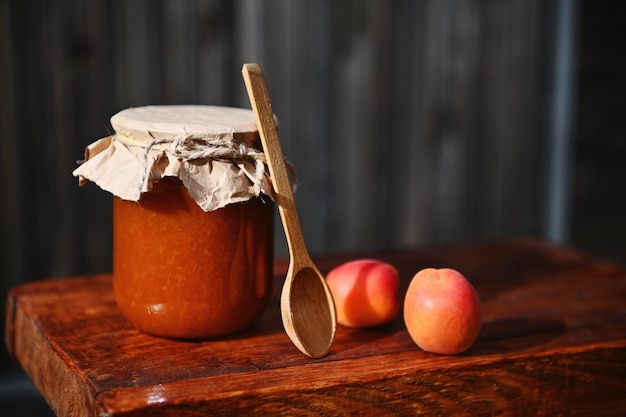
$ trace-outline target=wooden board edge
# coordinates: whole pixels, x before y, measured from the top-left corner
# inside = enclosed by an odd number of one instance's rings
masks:
[[[13,354],[33,383],[45,399],[52,410],[59,416],[90,416],[93,409],[93,395],[94,389],[83,379],[53,346],[34,320],[27,313],[16,298],[14,302],[11,342]]]
[[[605,327],[608,332],[615,327],[614,338],[565,349],[557,348],[544,352],[531,347],[518,352],[484,354],[479,352],[470,363],[458,356],[428,358],[418,352],[402,352],[363,359],[357,363],[348,358],[332,362],[314,362],[304,366],[254,371],[243,374],[218,376],[151,386],[122,388],[101,392],[96,400],[97,414],[118,417],[144,414],[173,416],[226,414],[289,413],[316,410],[322,415],[336,415],[342,408],[357,415],[374,410],[378,413],[390,415],[419,412],[453,414],[462,412],[463,408],[455,408],[459,403],[476,411],[483,396],[494,402],[493,409],[506,414],[524,406],[529,415],[542,411],[541,407],[566,413],[568,404],[591,411],[597,402],[602,400],[601,415],[623,415],[626,410],[626,398],[620,392],[626,392],[626,327],[619,325]],[[585,334],[589,329],[575,329],[572,333]],[[437,399],[432,403],[422,398],[429,395]],[[588,386],[589,380],[594,380],[593,386]],[[606,412],[613,409],[620,413]]]
[[[622,394],[626,388],[626,346],[605,345],[593,350],[572,352],[551,356],[539,355],[526,358],[503,358],[495,363],[481,362],[467,366],[458,361],[445,369],[429,368],[418,372],[408,369],[398,373],[377,373],[367,379],[351,378],[318,383],[303,378],[300,385],[258,387],[233,391],[225,395],[210,396],[211,384],[205,386],[205,393],[192,392],[183,400],[166,386],[154,386],[148,391],[140,388],[134,400],[131,392],[108,393],[97,401],[97,415],[120,417],[139,415],[170,416],[229,415],[421,415],[539,415],[549,410],[550,415],[567,415],[574,410],[590,416],[623,416],[626,412],[626,398]],[[189,381],[186,387],[176,387],[175,392],[189,387]],[[595,382],[589,386],[589,378]],[[178,398],[174,402],[167,398]]]

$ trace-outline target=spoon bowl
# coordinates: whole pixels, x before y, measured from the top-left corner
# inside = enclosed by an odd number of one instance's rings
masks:
[[[309,357],[318,358],[325,356],[329,351],[335,336],[336,328],[336,312],[332,296],[324,278],[310,258],[303,238],[292,190],[279,140],[265,79],[260,66],[256,64],[244,64],[242,71],[248,93],[256,119],[274,190],[274,198],[278,206],[290,253],[290,263],[281,294],[281,316],[286,333],[297,348]]]
[[[281,295],[281,314],[284,325],[290,338],[299,350],[311,357],[317,358],[325,356],[328,352],[334,336],[334,325],[331,333],[329,326],[336,320],[334,306],[326,302],[320,302],[314,300],[326,300],[330,295],[326,287],[320,284],[320,279],[324,278],[314,266],[309,266],[298,270],[292,278],[286,280]]]

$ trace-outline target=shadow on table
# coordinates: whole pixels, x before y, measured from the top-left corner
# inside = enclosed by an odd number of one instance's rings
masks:
[[[477,342],[476,348],[471,350],[471,354],[505,353],[524,350],[543,345],[556,338],[566,331],[566,327],[564,322],[559,320],[530,318],[521,317],[515,318],[485,322],[483,326]]]

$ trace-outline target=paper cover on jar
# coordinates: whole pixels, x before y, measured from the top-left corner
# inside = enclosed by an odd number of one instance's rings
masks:
[[[272,196],[272,187],[265,169],[264,156],[253,111],[246,109],[212,106],[188,106],[149,106],[126,109],[113,116],[110,121],[116,134],[99,140],[86,147],[85,159],[73,173],[83,185],[88,179],[103,189],[125,200],[138,201],[142,193],[149,191],[154,183],[167,176],[178,177],[201,208],[207,212],[229,204],[244,201],[263,193]]]

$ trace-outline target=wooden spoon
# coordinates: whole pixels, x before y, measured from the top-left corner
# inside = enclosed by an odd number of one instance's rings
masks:
[[[290,258],[289,267],[281,295],[281,312],[283,324],[287,334],[296,347],[302,352],[312,358],[324,357],[329,351],[335,336],[336,326],[336,313],[332,296],[324,278],[311,259],[306,248],[300,225],[292,190],[279,140],[273,112],[263,72],[258,64],[244,64],[242,72],[248,93],[256,119],[272,181],[276,199],[288,243]]]

